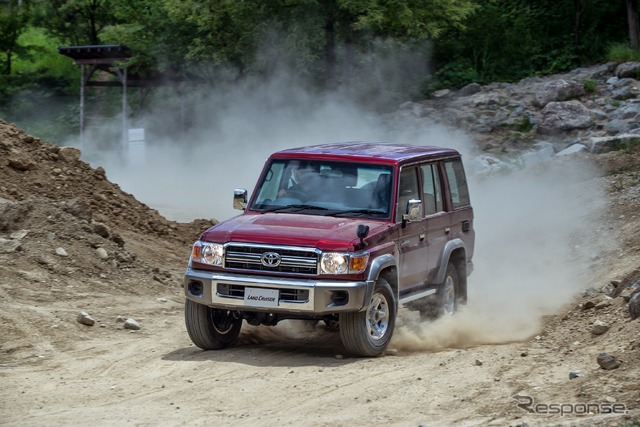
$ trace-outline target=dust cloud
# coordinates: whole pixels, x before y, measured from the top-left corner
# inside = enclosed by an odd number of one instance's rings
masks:
[[[591,285],[600,268],[598,253],[612,249],[613,243],[602,237],[607,235],[599,230],[598,220],[605,208],[603,191],[595,178],[596,174],[585,164],[569,161],[555,160],[501,174],[487,176],[474,174],[473,163],[468,170],[475,216],[476,244],[474,259],[474,271],[469,278],[468,287],[469,302],[453,317],[439,319],[434,322],[421,322],[411,313],[402,319],[391,346],[404,351],[437,351],[449,348],[461,348],[479,345],[522,341],[540,333],[543,316],[555,313],[570,303],[572,297]]]
[[[550,161],[489,176],[474,169],[478,154],[470,137],[459,130],[445,128],[409,115],[379,114],[359,106],[342,94],[320,95],[302,90],[285,75],[263,84],[250,84],[200,95],[189,117],[189,125],[177,141],[156,136],[147,145],[143,156],[137,159],[94,153],[93,165],[105,167],[109,179],[170,219],[184,221],[200,218],[227,219],[238,213],[230,208],[234,188],[252,188],[268,155],[279,149],[338,141],[363,140],[449,146],[463,152],[475,213],[476,247],[474,259],[475,270],[469,279],[469,302],[456,316],[427,323],[418,321],[411,312],[400,318],[391,347],[405,351],[437,351],[447,348],[520,341],[539,333],[542,316],[552,313],[568,303],[573,295],[585,288],[599,249],[587,241],[596,228],[597,218],[603,208],[603,194],[591,178],[596,175],[581,163],[566,161]],[[306,336],[309,330],[278,326],[268,333],[262,328],[254,329],[244,340],[263,342],[263,338]],[[159,109],[153,120],[176,120]]]

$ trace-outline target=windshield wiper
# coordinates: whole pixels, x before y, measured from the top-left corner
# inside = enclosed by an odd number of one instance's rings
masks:
[[[345,210],[339,211],[335,213],[332,213],[331,216],[354,215],[387,215],[387,212],[381,211],[382,210],[368,209],[353,209],[349,210]]]
[[[261,213],[274,212],[298,212],[304,210],[318,210],[325,211],[329,209],[320,206],[305,204],[291,204],[293,205],[277,206],[273,206],[265,209],[261,211]]]

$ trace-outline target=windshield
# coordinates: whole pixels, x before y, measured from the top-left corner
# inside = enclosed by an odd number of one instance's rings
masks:
[[[379,218],[388,218],[391,212],[390,205],[392,185],[391,167],[354,163],[327,161],[276,159],[269,164],[261,182],[257,186],[257,194],[249,209],[265,212],[281,212]]]

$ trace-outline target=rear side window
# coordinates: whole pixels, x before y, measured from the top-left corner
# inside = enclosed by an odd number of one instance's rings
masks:
[[[436,164],[420,165],[423,181],[423,202],[425,209],[425,214],[430,215],[444,210],[441,189],[438,168]]]
[[[470,205],[470,203],[468,187],[461,159],[455,159],[444,162],[445,168],[451,194],[452,205],[454,209],[465,207]]]

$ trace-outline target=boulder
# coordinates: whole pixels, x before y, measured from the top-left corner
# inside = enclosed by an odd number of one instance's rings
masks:
[[[543,134],[554,134],[577,129],[586,129],[593,125],[593,121],[590,112],[583,104],[578,101],[568,101],[564,102],[551,102],[546,105],[542,111],[543,116],[539,126],[539,132]]]
[[[548,83],[536,94],[533,102],[536,107],[543,108],[551,102],[556,102],[567,101],[581,96],[585,94],[585,90],[583,85],[573,80],[562,80],[553,81]]]

